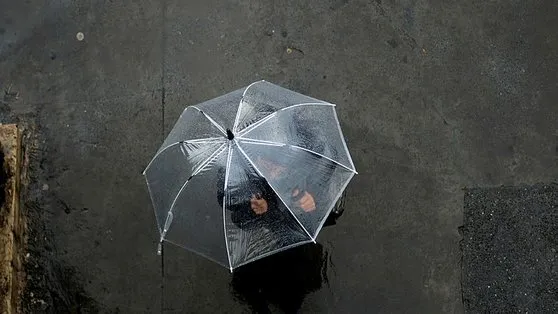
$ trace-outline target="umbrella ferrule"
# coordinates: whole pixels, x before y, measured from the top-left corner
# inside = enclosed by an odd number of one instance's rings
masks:
[[[234,135],[232,131],[229,129],[226,130],[228,140],[232,140],[234,139]]]

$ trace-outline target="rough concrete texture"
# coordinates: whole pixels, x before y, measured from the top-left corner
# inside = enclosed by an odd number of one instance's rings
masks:
[[[67,269],[76,274],[74,280],[102,311],[182,313],[249,310],[250,303],[230,291],[231,275],[224,269],[177,247],[165,246],[163,280],[160,260],[155,253],[158,237],[154,217],[141,173],[183,108],[262,79],[338,104],[338,114],[359,174],[348,187],[346,212],[335,227],[325,229],[318,239],[328,255],[327,283],[305,296],[300,312],[462,312],[458,226],[462,225],[463,187],[552,181],[558,175],[556,59],[558,44],[556,37],[558,5],[555,1],[379,1],[339,0],[287,2],[275,1],[60,1],[48,4],[40,1],[17,2],[0,0],[0,86],[18,92],[18,97],[3,97],[2,112],[35,120],[41,137],[36,205],[43,210],[44,229],[51,238],[49,254],[65,275]],[[62,303],[82,302],[71,294]],[[82,42],[76,39],[77,32],[85,34]]]
[[[544,185],[469,189],[465,193],[463,240],[463,298],[466,311],[472,313],[484,313],[488,312],[501,313],[558,313],[558,184]]]

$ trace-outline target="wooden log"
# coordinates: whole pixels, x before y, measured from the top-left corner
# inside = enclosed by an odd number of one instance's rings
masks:
[[[25,242],[24,235],[25,225],[23,215],[20,210],[20,186],[21,148],[21,135],[16,124],[0,125],[0,162],[2,166],[0,170],[0,313],[19,313],[21,308],[20,301],[23,288],[23,253]]]

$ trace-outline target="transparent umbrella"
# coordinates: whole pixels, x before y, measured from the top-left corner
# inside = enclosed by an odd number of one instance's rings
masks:
[[[161,242],[165,241],[185,248],[214,261],[232,270],[247,263],[296,246],[314,241],[332,209],[356,171],[344,140],[333,104],[303,95],[264,81],[258,81],[248,86],[225,95],[185,109],[172,130],[145,170],[144,174],[155,211]]]

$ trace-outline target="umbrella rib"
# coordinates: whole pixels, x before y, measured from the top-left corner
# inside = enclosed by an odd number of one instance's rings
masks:
[[[241,112],[241,108],[243,99],[249,88],[258,83],[265,82],[264,80],[260,80],[252,83],[246,87],[239,102],[239,106],[238,106],[236,115],[235,120],[233,126],[233,132],[235,132],[239,122]]]
[[[309,102],[305,103],[301,103],[290,105],[286,107],[279,110],[277,111],[282,111],[288,109],[290,109],[302,106],[327,106],[334,107],[337,105],[326,102]]]
[[[188,140],[175,142],[166,146],[162,149],[156,153],[156,154],[152,159],[143,172],[144,175],[151,165],[156,159],[158,156],[168,149],[176,145],[183,144],[181,143],[190,144],[210,144],[217,143],[220,139],[222,142],[223,138],[221,137],[213,137],[215,138],[196,139],[192,140]]]
[[[270,141],[260,140],[248,138],[239,137],[239,140],[243,140],[245,142],[249,144],[260,145],[284,146],[289,146],[298,149],[317,155],[334,163],[354,173],[357,173],[357,171],[333,159],[322,154],[316,152],[312,150],[301,147],[301,146],[282,143]]]
[[[202,169],[206,167],[209,163],[221,153],[225,150],[221,149],[227,144],[223,143],[218,149],[196,168],[190,177],[183,184],[173,200],[169,209],[169,212],[172,212],[178,198],[190,180],[199,173],[200,173]],[[163,233],[162,238],[164,238],[164,234]]]
[[[265,179],[267,180],[269,185],[285,206],[289,212],[313,242],[314,238],[303,225],[301,222],[289,207],[285,201],[283,200],[281,196],[269,182],[269,180]],[[237,147],[238,147],[240,151],[248,161],[254,168],[259,175],[263,178],[265,178],[265,177],[261,171],[259,170],[255,164],[246,153],[241,146],[240,146],[237,141]]]
[[[205,117],[217,128],[225,135],[227,134],[225,129],[220,125],[212,118],[206,113],[202,110],[198,108],[195,106],[190,106],[193,108],[197,110]]]
[[[228,147],[228,153],[226,166],[224,187],[223,192],[224,190],[223,196],[222,215],[223,219],[224,239],[226,246],[228,262],[229,262],[229,268],[232,273],[232,268],[230,252],[228,241],[226,223],[226,218],[225,220],[226,215],[225,213],[226,201],[227,189],[228,185],[228,181],[230,173],[230,168],[232,157],[232,147],[230,144]]]
[[[335,105],[330,103],[324,102],[309,102],[307,103],[302,103],[290,105],[286,107],[273,112],[252,124],[239,132],[239,136],[245,135],[245,134],[254,130],[254,129],[270,119],[271,118],[278,112],[302,106],[328,106],[335,107]]]

